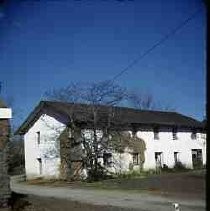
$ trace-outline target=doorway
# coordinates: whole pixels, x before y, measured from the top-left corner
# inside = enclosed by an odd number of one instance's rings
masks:
[[[194,169],[198,169],[202,167],[203,163],[202,156],[202,150],[200,149],[192,149],[192,161],[193,167]]]
[[[161,172],[161,170],[163,163],[163,153],[161,152],[155,152],[155,158],[156,168],[156,172],[159,173]]]

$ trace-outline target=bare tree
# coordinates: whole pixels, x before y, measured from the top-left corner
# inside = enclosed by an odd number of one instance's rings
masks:
[[[101,166],[99,158],[106,152],[110,150],[110,149],[120,153],[127,147],[131,148],[133,151],[137,150],[141,160],[140,169],[143,169],[145,145],[144,141],[137,138],[135,134],[128,136],[122,131],[122,128],[118,127],[120,123],[117,115],[121,116],[124,114],[115,111],[115,106],[120,105],[123,101],[127,102],[134,108],[151,110],[157,107],[152,94],[140,94],[140,92],[129,92],[124,88],[109,81],[100,81],[102,82],[86,83],[72,83],[66,87],[60,89],[56,89],[46,92],[45,95],[48,100],[71,103],[68,113],[69,115],[69,123],[60,140],[61,147],[60,148],[61,160],[63,161],[62,166],[63,169],[71,169],[73,164],[72,160],[73,160],[72,156],[79,156],[87,170],[89,168],[88,176],[93,180],[100,178],[104,172],[105,169]],[[83,115],[84,115],[86,123],[85,129],[80,124],[77,118],[78,107],[78,103],[84,103],[88,105]],[[64,170],[67,174],[66,178],[72,178],[72,171]],[[89,133],[89,138],[87,137],[87,133]],[[132,143],[136,143],[133,146]]]
[[[76,83],[72,83],[67,86],[62,88],[49,90],[50,91],[45,92],[45,96],[47,99],[64,102],[76,103],[83,102],[83,96],[85,85],[85,84]]]
[[[147,93],[142,93],[139,91],[133,91],[135,90],[128,92],[127,96],[128,104],[132,107],[136,108],[137,109],[142,109],[142,110],[144,109],[151,110],[155,108],[155,103],[154,99],[152,95]]]
[[[104,81],[96,83],[83,83],[71,84],[65,88],[50,91],[46,93],[47,99],[59,101],[64,102],[68,102],[72,103],[72,108],[69,112],[69,120],[68,129],[71,134],[71,139],[70,137],[71,145],[77,145],[77,143],[81,143],[84,148],[84,152],[83,161],[89,170],[89,175],[92,179],[96,179],[101,176],[102,170],[101,166],[98,159],[103,151],[107,149],[108,146],[109,136],[113,122],[114,112],[114,106],[118,105],[125,99],[126,95],[126,89],[120,86],[109,81]],[[89,125],[88,126],[90,129],[90,134],[91,138],[87,139],[80,129],[79,133],[83,136],[77,136],[79,127],[76,116],[75,110],[77,102],[88,104],[87,110],[87,114],[86,119]],[[67,152],[66,161],[69,156]],[[81,147],[77,149],[81,152]],[[65,165],[70,166],[70,163]],[[70,145],[67,142],[66,145]]]
[[[174,111],[175,109],[175,108],[169,105],[164,105],[163,103],[157,102],[154,97],[151,93],[142,92],[138,90],[132,90],[127,93],[127,99],[128,105],[129,105],[134,108],[142,110],[152,110],[169,111]]]

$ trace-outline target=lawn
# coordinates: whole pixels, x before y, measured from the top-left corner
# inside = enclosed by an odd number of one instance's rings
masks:
[[[86,182],[78,181],[70,182],[55,180],[47,180],[39,179],[27,181],[28,184],[35,185],[59,186],[64,187],[62,186],[73,188],[98,189],[112,190],[133,191],[138,192],[147,191],[151,191],[155,193],[163,193],[173,195],[178,195],[182,196],[190,194],[192,197],[201,198],[205,198],[205,170],[198,171],[181,172],[171,173],[166,173],[159,175],[148,175],[143,177],[125,178],[119,178],[111,179],[95,182]]]

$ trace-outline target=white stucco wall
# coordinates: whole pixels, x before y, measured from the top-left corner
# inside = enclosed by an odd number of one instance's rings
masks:
[[[41,176],[46,178],[55,177],[59,177],[60,156],[59,149],[60,144],[57,139],[65,128],[65,124],[62,123],[55,118],[45,114],[43,114],[35,123],[24,136],[25,148],[25,163],[26,175],[28,179]],[[206,162],[206,135],[197,133],[197,139],[193,140],[191,137],[191,131],[187,131],[187,130],[177,133],[178,139],[173,141],[171,129],[166,129],[159,131],[159,140],[154,140],[154,134],[151,129],[143,130],[137,132],[137,136],[145,141],[146,145],[144,169],[146,170],[151,169],[155,169],[156,165],[155,160],[155,152],[162,152],[162,164],[165,164],[169,167],[173,167],[175,163],[174,158],[174,152],[179,152],[178,157],[180,161],[188,167],[192,169],[192,149],[202,149],[203,163],[204,165]],[[130,163],[133,163],[133,158],[130,150],[128,149],[123,154],[116,153],[112,153],[113,166],[108,168],[111,172],[124,172],[129,171],[129,167]],[[86,134],[85,136],[87,139],[91,139],[92,134],[90,130],[83,130],[82,132]],[[42,158],[42,174],[40,175],[40,165],[37,158]],[[37,140],[38,136],[36,132],[40,131],[40,145]],[[101,131],[98,131],[98,137],[102,136]],[[138,169],[139,165],[134,165],[134,169]],[[100,159],[102,164],[104,159]]]
[[[175,162],[174,156],[174,152],[178,152],[178,160],[182,162],[185,166],[189,168],[193,168],[192,159],[192,149],[202,149],[202,154],[203,164],[206,164],[206,134],[197,133],[197,138],[192,140],[191,135],[191,131],[187,131],[179,132],[177,134],[178,139],[173,141],[172,131],[159,132],[159,139],[157,140],[154,139],[154,134],[152,130],[146,130],[144,131],[138,131],[136,136],[144,140],[146,144],[145,157],[144,170],[156,169],[155,152],[162,152],[162,164],[166,164],[170,168],[174,166]],[[107,169],[113,172],[124,172],[129,171],[129,165],[133,163],[132,151],[128,149],[122,154],[117,153],[113,153],[112,156],[113,165]],[[139,169],[139,165],[134,165],[133,167],[134,171]]]
[[[178,139],[177,140],[173,140],[172,136],[172,132],[159,132],[159,140],[154,140],[154,135],[152,131],[139,131],[137,134],[138,137],[143,139],[146,142],[145,160],[144,168],[146,169],[155,168],[155,152],[162,152],[163,164],[167,164],[170,168],[174,166],[174,152],[178,152],[179,161],[180,161],[187,166],[187,167],[192,168],[192,149],[202,149],[203,161],[205,165],[206,162],[206,157],[205,152],[206,150],[202,140],[199,138],[199,134],[197,134],[197,139],[192,139],[191,136],[191,131],[187,131],[179,132],[177,134]]]
[[[43,114],[35,123],[24,136],[25,152],[25,165],[26,175],[28,179],[41,176],[46,177],[59,177],[60,156],[58,139],[57,139],[66,126],[57,120],[53,117]],[[42,172],[40,175],[40,165],[37,158],[41,158],[42,162]],[[38,137],[37,132],[40,132],[40,144],[38,144]]]
[[[192,149],[202,149],[202,156],[203,164],[206,164],[206,134],[198,133],[196,139],[191,139],[191,131],[187,130],[177,133],[178,140],[173,140],[172,133],[173,132],[169,129],[159,132],[159,139],[157,140],[154,139],[154,134],[152,130],[144,130],[136,132],[138,137],[144,140],[146,144],[145,157],[144,170],[156,169],[155,152],[162,152],[162,165],[165,164],[171,168],[174,166],[175,162],[174,156],[174,152],[178,152],[178,160],[182,162],[185,166],[189,168],[193,168],[192,159]],[[126,149],[124,153],[121,154],[112,152],[112,163],[113,161],[112,167],[107,168],[112,172],[124,172],[129,171],[129,167],[133,162],[132,150]],[[138,170],[140,165],[133,165],[133,170]],[[103,163],[102,159],[100,163]]]

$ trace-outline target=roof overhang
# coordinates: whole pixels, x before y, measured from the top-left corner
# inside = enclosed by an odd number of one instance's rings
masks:
[[[29,115],[27,118],[22,124],[15,132],[14,135],[22,135],[26,133],[31,126],[31,125],[35,124],[34,123],[37,119],[39,113],[42,109],[44,105],[45,104],[41,101]]]
[[[140,118],[140,122],[135,121],[131,122],[131,120],[126,121],[125,119],[117,119],[116,121],[117,123],[113,122],[112,127],[115,128],[120,128],[122,129],[135,127],[136,129],[143,126],[148,126],[152,127],[156,126],[165,127],[174,127],[190,129],[202,130],[204,129],[204,125],[192,118],[176,113],[167,112],[168,116],[170,114],[171,118],[176,118],[174,119],[176,120],[167,122],[168,117],[167,119],[163,121],[157,121],[157,118],[153,119],[152,118],[149,122],[146,118],[145,120]],[[70,119],[71,114],[69,114],[68,110],[68,106],[73,104],[67,103],[68,104],[62,103],[59,105],[60,102],[42,101],[35,107],[35,108],[15,133],[15,135],[22,135],[26,133],[32,126],[37,120],[43,112],[46,113],[51,110],[54,114],[53,115],[59,114],[57,117],[60,115],[63,117],[66,117],[65,124],[68,124],[70,121],[69,117]],[[89,123],[91,126],[91,121],[89,121],[85,118],[83,118],[83,113],[87,113],[88,111],[87,109],[89,105],[82,104],[78,104],[83,109],[81,113],[79,113],[80,118],[79,116],[76,120],[80,123],[85,123],[87,124],[83,124],[87,126]],[[131,108],[124,108],[116,107],[119,109],[126,109],[122,111],[124,112],[128,112],[127,111],[131,112]],[[136,115],[137,111],[133,110]],[[103,125],[101,121],[101,126],[103,127],[104,122]],[[161,116],[162,114],[163,113],[167,113],[165,112],[161,112]],[[143,111],[139,111],[138,109],[138,112],[145,112]],[[177,117],[179,121],[176,122]],[[64,105],[65,109],[62,109]],[[86,106],[84,109],[84,105]],[[154,111],[152,111],[154,115]],[[82,118],[81,120],[81,116],[82,114]],[[72,109],[71,106],[70,109]]]

